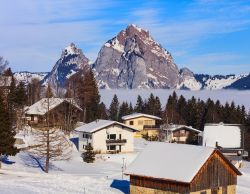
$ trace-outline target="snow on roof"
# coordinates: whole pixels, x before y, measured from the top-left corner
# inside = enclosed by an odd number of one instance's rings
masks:
[[[174,131],[184,128],[189,130],[192,131],[199,133],[201,133],[201,131],[196,129],[191,126],[181,125],[170,125],[166,128],[162,130],[167,130]]]
[[[61,98],[49,98],[49,101],[48,101],[48,98],[44,98],[40,100],[39,101],[32,105],[27,109],[26,114],[31,115],[43,115],[47,113],[48,111],[48,102],[49,102],[49,110],[51,110],[53,109],[62,103],[66,101],[66,102],[70,103],[77,108],[77,109],[82,110],[76,103],[75,101],[71,99]]]
[[[236,124],[226,124],[220,123],[218,124],[206,124],[204,128],[203,137],[203,145],[212,147],[216,147],[216,142],[218,142],[218,145],[224,148],[240,148],[241,146],[241,130],[240,125]]]
[[[214,151],[214,148],[198,146],[183,144],[179,144],[158,142],[154,142],[149,144],[128,168],[125,172],[125,174],[143,176],[156,178],[188,183],[191,182],[194,177],[198,172],[203,165],[208,159]]]
[[[127,115],[122,117],[122,120],[135,119],[133,118],[142,117],[146,117],[158,120],[161,120],[161,118],[156,116],[142,113],[132,113],[134,114]]]
[[[94,133],[95,132],[108,126],[116,124],[116,125],[120,125],[127,128],[132,129],[134,131],[138,131],[138,130],[132,127],[126,125],[122,123],[116,121],[106,120],[97,120],[95,121],[94,121],[90,123],[86,124],[76,128],[75,131],[82,132]]]

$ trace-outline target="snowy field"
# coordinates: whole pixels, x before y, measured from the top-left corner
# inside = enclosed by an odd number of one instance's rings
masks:
[[[17,156],[9,158],[17,163],[10,165],[3,165],[0,171],[0,193],[3,194],[53,194],[57,193],[64,194],[72,193],[93,194],[117,194],[128,193],[128,177],[124,177],[122,181],[122,166],[123,160],[126,167],[134,160],[138,153],[140,153],[148,143],[142,139],[136,139],[135,145],[136,152],[129,154],[103,155],[98,155],[95,164],[89,164],[83,163],[78,152],[74,151],[72,159],[68,161],[62,161],[54,162],[51,170],[49,174],[43,173],[25,153],[19,153]],[[241,170],[243,172],[243,176],[239,177],[237,192],[239,194],[250,194],[250,163],[245,161],[244,166]]]
[[[185,98],[189,99],[193,96],[194,96],[203,100],[208,100],[206,99],[210,98],[214,100],[220,100],[222,104],[223,103],[227,102],[231,103],[233,101],[238,105],[244,105],[248,111],[250,108],[250,90],[245,91],[235,90],[206,90],[196,91],[180,90],[176,90],[177,95],[183,95]],[[121,89],[117,90],[100,90],[101,99],[105,104],[108,108],[114,95],[116,93],[120,102],[125,101],[130,102],[134,105],[135,105],[137,98],[138,95],[141,95],[144,99],[149,97],[150,93],[152,93],[160,98],[163,107],[165,105],[170,94],[172,94],[174,90],[163,89],[135,90],[125,90]]]

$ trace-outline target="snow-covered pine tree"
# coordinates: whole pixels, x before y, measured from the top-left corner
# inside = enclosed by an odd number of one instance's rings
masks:
[[[84,162],[89,163],[93,163],[95,159],[95,154],[93,150],[93,148],[90,144],[86,146],[85,150],[86,150],[82,155]]]

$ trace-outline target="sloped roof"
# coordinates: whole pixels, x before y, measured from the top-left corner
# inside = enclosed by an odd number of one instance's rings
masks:
[[[201,131],[192,127],[193,126],[179,125],[170,125],[165,129],[162,130],[167,130],[174,131],[184,128],[189,130],[192,131],[199,133],[201,133]]]
[[[122,120],[135,119],[133,118],[144,117],[142,116],[146,117],[158,120],[161,120],[161,118],[156,116],[142,113],[132,113],[134,114],[127,115],[122,117]]]
[[[75,131],[82,132],[94,133],[95,132],[102,129],[114,124],[122,126],[130,129],[134,131],[138,131],[138,130],[130,126],[128,126],[122,123],[116,121],[106,120],[97,120],[90,123],[86,124],[85,124],[81,126],[76,128]]]
[[[82,111],[82,109],[77,105],[75,101],[71,99],[61,98],[49,98],[49,101],[48,98],[44,98],[27,108],[26,114],[31,115],[43,115],[47,113],[48,111],[48,101],[49,103],[49,111],[60,105],[62,103],[66,101],[67,102],[72,104],[73,106]]]
[[[222,147],[223,148],[240,148],[241,146],[241,130],[240,125],[236,124],[228,124],[221,123],[217,124],[206,124],[204,128],[203,137],[203,145],[205,146],[216,147],[216,142],[218,142],[218,145]]]
[[[186,183],[190,183],[201,168],[209,158],[215,151],[215,149],[210,147],[205,147],[192,145],[182,144],[165,143],[161,142],[152,142],[145,148],[131,164],[124,173],[128,175],[133,175],[149,177],[174,181]],[[237,174],[241,173],[228,161],[227,162],[233,169]]]

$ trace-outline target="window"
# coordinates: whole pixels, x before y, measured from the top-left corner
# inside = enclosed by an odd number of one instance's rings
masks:
[[[153,121],[151,120],[145,120],[145,125],[153,125]]]
[[[85,145],[83,145],[83,149],[85,149]]]
[[[205,191],[201,191],[200,194],[207,194],[207,192]]]
[[[111,146],[107,146],[107,150],[116,150],[116,145],[109,145]]]
[[[116,134],[109,134],[109,138],[107,139],[116,139]]]
[[[129,125],[134,125],[134,121],[129,121]]]
[[[122,139],[122,135],[120,133],[119,135],[119,139],[121,140]]]
[[[34,121],[34,115],[31,115],[31,121]]]

